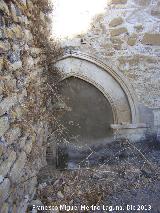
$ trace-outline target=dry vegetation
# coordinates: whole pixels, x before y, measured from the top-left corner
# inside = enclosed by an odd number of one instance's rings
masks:
[[[106,162],[93,167],[81,168],[74,170],[55,170],[51,167],[47,167],[42,170],[39,175],[40,184],[39,184],[35,198],[39,200],[45,205],[58,206],[64,204],[71,206],[88,205],[88,206],[97,205],[127,205],[127,198],[132,205],[135,202],[141,202],[138,204],[148,204],[152,205],[152,212],[156,212],[156,209],[159,209],[158,198],[153,198],[158,196],[160,184],[160,172],[159,163],[154,162],[154,158],[150,157],[154,154],[154,148],[150,149],[150,153],[146,150],[142,151],[134,145],[129,142],[128,140],[124,139],[125,140],[120,142],[121,149],[112,156],[106,159]],[[74,212],[92,212],[90,211],[82,211],[71,211]],[[151,193],[151,195],[146,195],[146,193]],[[123,158],[124,154],[127,156]],[[133,193],[135,196],[131,197]],[[61,212],[66,212],[65,210]]]

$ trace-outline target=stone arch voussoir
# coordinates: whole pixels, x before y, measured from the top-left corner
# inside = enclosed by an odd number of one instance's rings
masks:
[[[111,105],[114,119],[114,124],[135,124],[139,123],[139,118],[136,99],[133,92],[132,87],[127,80],[123,75],[123,74],[100,61],[88,55],[77,52],[79,53],[75,53],[67,54],[60,58],[55,62],[56,65],[59,69],[63,80],[70,77],[74,76],[83,80],[91,84],[101,91],[107,99]]]

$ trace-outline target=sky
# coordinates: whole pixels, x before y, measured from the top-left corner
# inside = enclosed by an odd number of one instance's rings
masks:
[[[92,23],[92,18],[96,15],[104,12],[105,7],[107,4],[107,0],[58,0],[54,1],[55,8],[52,16],[54,21],[53,22],[52,32],[56,37],[61,39],[68,38],[72,38],[77,35],[87,32],[90,27],[91,21]]]

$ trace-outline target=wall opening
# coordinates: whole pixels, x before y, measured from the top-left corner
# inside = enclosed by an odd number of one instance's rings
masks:
[[[64,135],[68,141],[72,142],[72,141],[82,145],[95,142],[98,140],[102,140],[112,135],[112,132],[110,126],[113,122],[112,109],[109,102],[99,90],[91,84],[85,81],[75,77],[71,77],[62,81],[62,94],[65,98],[67,104],[70,109],[70,111],[64,114],[61,118],[61,122],[64,127]]]

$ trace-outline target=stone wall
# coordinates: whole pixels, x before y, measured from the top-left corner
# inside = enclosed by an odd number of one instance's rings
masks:
[[[46,1],[41,2],[34,0],[1,0],[0,3],[0,212],[4,213],[13,212],[25,212],[28,203],[32,198],[35,192],[37,181],[36,175],[39,170],[45,163],[45,145],[50,129],[50,124],[47,118],[47,113],[49,105],[49,100],[45,93],[47,91],[45,87],[47,76],[47,71],[46,50],[48,43],[49,28],[47,15],[48,10]]]
[[[64,41],[62,45],[74,51],[79,51],[83,53],[86,53],[99,59],[114,69],[115,68],[122,72],[133,86],[139,104],[142,104],[151,109],[156,110],[156,118],[158,113],[160,113],[160,69],[159,71],[160,63],[160,11],[160,0],[107,0],[105,13],[99,14],[95,17],[88,32],[82,35],[78,35],[72,39]],[[145,111],[143,116],[145,118]]]

